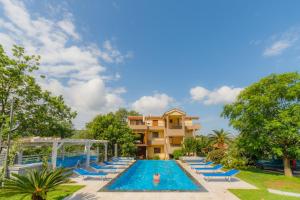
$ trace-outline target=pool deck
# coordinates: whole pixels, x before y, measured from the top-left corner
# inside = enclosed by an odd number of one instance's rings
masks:
[[[179,166],[180,165],[194,177],[208,192],[99,192],[99,188],[100,189],[110,181],[100,181],[96,179],[84,180],[78,177],[71,178],[72,180],[77,182],[77,184],[81,185],[85,185],[87,186],[79,190],[69,197],[65,198],[65,200],[183,200],[181,199],[188,200],[239,200],[236,196],[229,192],[228,189],[256,189],[256,187],[245,182],[237,178],[233,178],[232,182],[228,182],[223,179],[215,179],[208,182],[204,180],[202,176],[196,173],[185,163],[178,161]],[[109,177],[114,179],[118,174],[110,174]]]

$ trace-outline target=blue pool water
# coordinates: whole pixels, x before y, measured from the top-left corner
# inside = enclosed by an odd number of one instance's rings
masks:
[[[106,186],[103,190],[114,191],[200,191],[202,187],[193,181],[178,165],[175,161],[146,160],[140,160],[135,163],[129,169],[116,179],[112,181],[112,183]],[[156,172],[160,174],[160,181],[157,185],[153,181],[153,176]]]

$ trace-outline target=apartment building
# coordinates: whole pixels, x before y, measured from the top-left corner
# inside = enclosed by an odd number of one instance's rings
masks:
[[[166,112],[161,116],[128,116],[128,124],[131,129],[140,137],[136,142],[138,149],[138,157],[146,159],[150,159],[157,156],[161,159],[169,159],[173,153],[175,149],[180,149],[185,138],[190,137],[194,137],[197,130],[200,129],[200,125],[193,122],[200,118],[196,116],[189,116],[183,111],[179,109],[175,108]]]

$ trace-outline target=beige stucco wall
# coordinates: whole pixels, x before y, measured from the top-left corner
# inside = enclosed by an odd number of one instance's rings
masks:
[[[148,126],[153,126],[153,120],[147,120],[145,121]],[[158,126],[164,126],[164,120],[158,120]]]
[[[148,139],[152,139],[152,133],[154,132],[158,132],[159,134],[159,138],[164,138],[164,131],[162,130],[158,130],[156,131],[152,131],[148,133]]]
[[[152,158],[156,155],[157,155],[161,158],[159,159],[165,159],[164,146],[162,145],[160,146],[153,146],[147,147],[148,157],[149,158],[151,159]],[[156,153],[155,155],[154,151],[154,148],[159,148],[161,149],[161,153]]]
[[[185,126],[189,126],[193,125],[193,124],[192,120],[185,120]]]

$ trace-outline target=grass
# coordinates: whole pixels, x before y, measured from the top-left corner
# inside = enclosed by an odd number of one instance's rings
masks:
[[[84,187],[85,186],[79,185],[60,185],[62,186],[58,186],[56,190],[54,191],[49,192],[47,196],[47,200],[61,200],[66,197],[72,194],[78,190]],[[23,200],[24,195],[20,194],[11,196],[8,197],[4,192],[0,190],[0,200]],[[32,198],[28,195],[26,196],[25,196],[24,200],[29,200]]]
[[[255,190],[235,189],[230,189],[230,191],[242,200],[299,200],[299,198],[272,194],[267,191],[268,188],[273,189],[290,192],[300,193],[300,178],[292,177],[286,177],[280,174],[268,172],[265,172],[259,169],[250,169],[246,170],[242,170],[240,174],[237,175],[239,178],[251,184],[255,185],[259,189]]]

